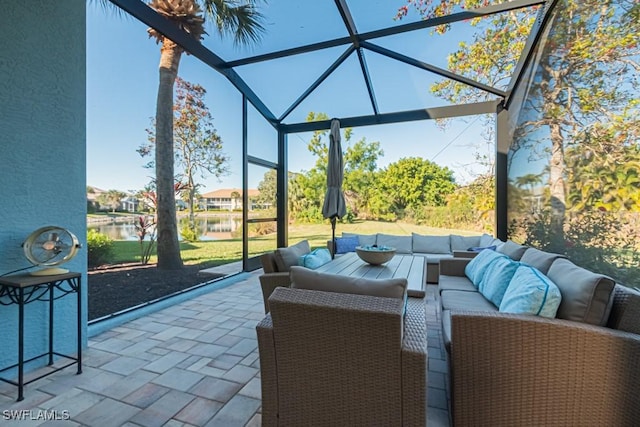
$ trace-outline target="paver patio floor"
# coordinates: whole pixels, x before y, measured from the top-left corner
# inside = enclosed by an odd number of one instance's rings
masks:
[[[83,354],[83,374],[77,375],[73,366],[27,385],[23,402],[16,402],[17,387],[0,382],[0,426],[93,426],[98,427],[121,426],[261,426],[261,399],[259,361],[255,326],[264,316],[262,298],[258,280],[261,269],[249,274],[241,276],[235,284],[203,294],[112,328],[89,338],[89,345]],[[434,286],[428,286],[426,301],[428,311],[427,320],[429,331],[428,426],[449,426],[447,395],[447,366],[445,350],[442,344]]]

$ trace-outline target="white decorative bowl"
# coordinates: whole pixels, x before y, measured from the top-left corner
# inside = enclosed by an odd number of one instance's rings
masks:
[[[379,247],[371,246],[357,246],[356,251],[357,255],[364,261],[372,265],[379,265],[387,262],[391,260],[394,256],[396,252],[396,248],[383,246]]]

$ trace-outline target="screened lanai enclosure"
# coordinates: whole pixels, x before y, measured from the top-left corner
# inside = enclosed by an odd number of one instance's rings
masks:
[[[149,26],[181,46],[188,55],[181,68],[208,69],[220,87],[209,91],[230,100],[224,108],[240,118],[236,136],[230,139],[238,154],[231,167],[242,173],[242,234],[243,270],[259,268],[249,229],[261,225],[273,231],[272,248],[288,245],[291,165],[299,161],[296,154],[307,149],[308,135],[329,129],[332,117],[339,119],[342,129],[398,127],[427,122],[479,117],[484,129],[476,137],[491,142],[486,169],[492,177],[491,232],[500,237],[566,255],[576,263],[611,276],[630,286],[640,286],[640,175],[639,116],[639,3],[632,0],[600,1],[417,1],[326,0],[310,1],[281,0],[255,4],[263,15],[265,30],[259,42],[243,48],[219,36],[212,25],[201,42],[195,39],[141,1],[109,0],[139,22],[142,35]],[[249,184],[265,176],[274,176],[273,216],[254,216],[250,209]],[[418,142],[427,149],[443,142],[426,137]],[[405,141],[394,142],[397,157],[402,159]],[[127,40],[112,39],[126,49]]]

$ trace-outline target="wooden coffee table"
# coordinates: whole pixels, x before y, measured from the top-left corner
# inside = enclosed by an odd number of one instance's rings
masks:
[[[361,260],[356,253],[349,253],[337,256],[334,260],[318,268],[316,271],[326,273],[374,279],[406,278],[408,282],[408,296],[411,297],[423,298],[426,294],[424,289],[426,277],[426,257],[401,254],[397,254],[389,261],[382,265],[371,265]]]

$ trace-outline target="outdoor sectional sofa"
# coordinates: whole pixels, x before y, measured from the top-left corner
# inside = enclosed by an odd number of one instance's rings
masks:
[[[336,238],[336,253],[338,254],[355,250],[356,245],[363,246],[372,245],[394,247],[399,254],[409,254],[426,257],[427,266],[426,283],[437,283],[439,275],[439,260],[458,256],[467,256],[470,248],[490,247],[502,243],[501,241],[488,234],[472,236],[450,235],[425,235],[414,233],[405,236],[380,233],[367,235],[350,233],[342,233],[342,237]],[[333,246],[331,240],[326,243],[331,251]]]
[[[577,266],[563,256],[525,247],[508,241],[496,249],[524,270],[536,271],[545,296],[549,278],[559,291],[561,299],[554,317],[551,309],[545,316],[500,312],[505,306],[504,301],[514,294],[512,286],[523,285],[523,281],[511,280],[498,307],[486,297],[496,298],[486,287],[496,283],[483,282],[477,275],[479,262],[472,266],[470,258],[453,258],[440,260],[439,294],[443,335],[448,352],[450,366],[451,414],[455,425],[586,425],[638,425],[640,418],[640,293],[615,283],[612,279]],[[538,311],[547,301],[533,298]],[[520,295],[530,299],[533,292],[530,288]],[[491,267],[485,267],[485,277],[491,271]],[[480,282],[475,286],[469,276]]]

